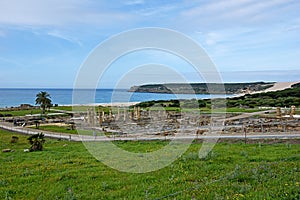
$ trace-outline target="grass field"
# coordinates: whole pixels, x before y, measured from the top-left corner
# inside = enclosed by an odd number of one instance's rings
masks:
[[[47,125],[41,125],[43,126],[39,126],[38,130],[45,131],[55,132],[57,133],[74,134],[78,134],[85,135],[94,136],[95,133],[98,136],[102,136],[103,134],[99,132],[94,132],[90,130],[82,130],[81,128],[79,134],[75,128],[75,130],[71,130],[69,126],[65,126]],[[108,136],[112,134],[108,132],[104,133],[104,134]],[[36,127],[35,129],[37,129]]]
[[[53,109],[62,110],[68,111],[72,111],[72,106],[59,106],[57,107],[53,107]]]
[[[48,131],[61,133],[72,134],[78,134],[76,130],[71,130],[69,126],[64,126],[48,125],[42,125],[44,126],[39,126],[39,128],[37,129],[42,130]]]
[[[0,109],[0,114],[4,115],[4,116],[8,114],[8,115],[15,116],[22,116],[29,115],[34,114],[32,115],[38,114],[42,115],[42,111],[39,109],[22,109],[24,110],[20,110],[2,111]],[[51,113],[53,114],[54,112],[50,110],[51,111],[46,111],[44,115],[51,114]]]
[[[24,116],[30,114],[40,114],[43,112],[39,109],[25,109],[23,110],[7,111],[0,111],[0,114],[7,115],[5,114],[9,114],[13,116]],[[47,111],[46,113],[48,113]]]
[[[251,108],[241,108],[235,107],[233,108],[228,108],[227,107],[226,112],[245,112],[249,113],[261,111],[265,110],[267,109]],[[181,109],[177,107],[151,107],[151,110],[158,110],[175,111],[180,111]],[[55,107],[53,108],[59,110],[72,111],[72,106],[57,106],[59,107]],[[195,111],[195,108],[183,108],[182,111],[186,112],[190,112]],[[199,108],[200,112],[211,112],[211,109],[206,107],[207,108]],[[214,112],[224,112],[224,109],[214,109]],[[83,109],[81,110],[85,110],[90,107],[85,107],[81,106],[78,110]],[[114,113],[118,112],[116,107],[112,107]],[[98,111],[98,108],[96,108],[96,111]],[[121,109],[121,112],[123,112],[123,109]]]
[[[280,144],[267,144],[261,143],[249,144],[224,142],[217,144],[207,158],[199,160],[198,154],[201,144],[196,142],[192,144],[188,151],[172,164],[158,171],[141,174],[133,174],[116,171],[106,166],[92,157],[81,143],[46,139],[44,152],[23,153],[23,149],[29,147],[25,136],[18,134],[19,142],[15,144],[10,143],[12,135],[17,135],[0,129],[0,149],[10,148],[16,151],[8,153],[0,153],[0,199],[300,199],[300,145],[287,142]],[[141,142],[117,142],[116,145],[129,151],[140,152],[149,152],[164,146],[168,142],[161,141]]]

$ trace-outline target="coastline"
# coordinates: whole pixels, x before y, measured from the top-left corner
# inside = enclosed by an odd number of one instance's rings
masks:
[[[140,102],[113,102],[109,103],[99,103],[83,104],[70,104],[58,105],[61,106],[71,106],[75,107],[84,106],[100,106],[109,107],[107,106],[116,107],[127,107],[135,105],[139,103],[142,103]]]
[[[127,99],[127,92],[122,92],[118,95],[121,95],[118,102],[109,102],[110,91],[104,94],[104,98],[108,97],[107,98],[108,102],[97,103],[83,104],[77,104],[79,105],[72,104],[71,98],[72,96],[71,90],[67,90],[67,93],[64,88],[63,90],[57,89],[57,91],[51,91],[51,95],[54,100],[53,104],[57,104],[60,106],[103,106],[126,107],[131,106],[141,102],[155,100],[159,100],[176,99],[176,97],[170,97],[169,94],[141,93],[136,94],[138,97],[131,102],[122,102],[122,94]],[[11,89],[11,91],[6,89],[4,93],[1,93],[2,97],[0,95],[0,109],[5,109],[13,107],[18,107],[22,104],[27,104],[34,105],[33,100],[35,95],[38,90],[30,89],[31,93],[24,93],[23,88],[22,90],[16,89]],[[204,96],[197,99],[218,98],[233,98],[243,96],[247,94],[253,94],[269,92],[282,90],[290,88],[294,84],[300,83],[300,81],[295,81],[291,82],[277,82],[271,87],[261,91],[237,93],[233,95],[220,97],[213,97],[209,95],[202,95]],[[61,98],[58,102],[54,97]],[[149,99],[149,95],[153,95],[153,98]],[[177,97],[184,100],[186,97]],[[98,100],[103,101],[103,98]],[[20,93],[22,95],[20,98]]]

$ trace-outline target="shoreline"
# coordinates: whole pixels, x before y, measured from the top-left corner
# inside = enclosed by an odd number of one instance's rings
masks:
[[[286,89],[291,88],[291,86],[295,84],[300,83],[300,81],[294,81],[292,82],[275,82],[273,86],[267,89],[259,91],[254,92],[242,93],[231,95],[230,97],[226,97],[226,96],[227,95],[223,94],[225,99],[228,98],[234,98],[243,96],[247,94],[254,94],[270,92],[283,90]],[[60,104],[57,106],[75,106],[73,107],[80,106],[102,106],[121,107],[127,107],[135,105],[145,101],[138,101],[134,102],[117,102],[99,103],[81,104]],[[12,107],[15,108],[16,108],[20,107],[21,103],[19,106],[14,106],[0,107],[0,110],[4,109],[8,109]]]
[[[100,106],[109,107],[107,106],[116,107],[127,107],[138,104],[138,103],[142,103],[140,102],[113,102],[109,103],[98,103],[82,104],[63,104],[58,106],[70,106],[74,107],[85,106]],[[55,108],[54,106],[53,108]]]

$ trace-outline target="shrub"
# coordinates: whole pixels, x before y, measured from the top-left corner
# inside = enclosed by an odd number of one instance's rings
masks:
[[[11,143],[17,143],[19,139],[17,136],[12,136]]]
[[[43,149],[43,145],[45,142],[44,135],[43,133],[40,133],[33,135],[28,138],[27,140],[29,140],[29,142],[31,145],[30,149],[31,153],[33,151],[42,151]]]

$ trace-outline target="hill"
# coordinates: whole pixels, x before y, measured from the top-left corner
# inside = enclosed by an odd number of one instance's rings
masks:
[[[256,93],[254,94],[248,94],[240,96],[228,98],[226,100],[227,108],[256,108],[261,106],[272,107],[289,107],[293,105],[296,106],[300,106],[300,83],[295,84],[291,86],[293,87],[287,89],[276,91]],[[190,107],[193,108],[197,107],[205,109],[206,108],[210,109],[211,105],[211,99],[200,99],[196,100],[192,99],[190,100],[166,100],[141,102],[138,106],[144,107],[148,107],[152,106],[156,104],[161,104],[170,107],[174,108],[178,108],[183,105],[186,108]],[[198,106],[195,106],[195,100],[196,102]]]
[[[130,92],[154,93],[185,94],[225,94],[223,93],[230,94],[235,94],[255,92],[262,91],[268,88],[270,88],[276,83],[272,82],[254,82],[250,83],[223,83],[225,84],[219,83],[189,83],[191,84],[185,83],[177,83],[155,84],[149,84],[138,86],[134,86],[129,89]]]

